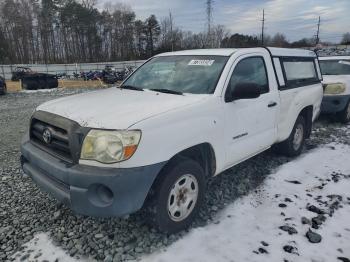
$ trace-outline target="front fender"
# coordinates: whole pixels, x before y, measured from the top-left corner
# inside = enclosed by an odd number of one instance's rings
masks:
[[[222,166],[225,154],[224,137],[224,114],[220,114],[221,110],[220,103],[211,102],[207,102],[183,108],[161,115],[146,120],[131,127],[133,129],[138,129],[142,130],[142,138],[136,152],[132,158],[127,161],[120,163],[120,167],[131,167],[149,165],[153,163],[157,163],[167,161],[180,152],[190,147],[204,143],[209,143],[213,148],[217,161],[217,166]]]

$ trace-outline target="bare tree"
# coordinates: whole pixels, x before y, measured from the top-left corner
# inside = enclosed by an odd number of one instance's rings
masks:
[[[349,33],[345,33],[343,36],[341,43],[345,45],[349,45],[350,43],[350,33],[348,32]]]

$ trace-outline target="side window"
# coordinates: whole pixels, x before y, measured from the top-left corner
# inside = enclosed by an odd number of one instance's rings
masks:
[[[286,82],[287,88],[291,88],[303,86],[317,82],[320,82],[319,76],[317,75],[317,71],[315,62],[313,58],[307,59],[309,58],[282,58],[282,63]]]
[[[269,87],[266,67],[264,61],[262,57],[251,57],[242,60],[237,64],[232,74],[228,88],[227,92],[232,92],[238,83],[253,83],[258,85],[261,89],[261,93],[269,93]]]

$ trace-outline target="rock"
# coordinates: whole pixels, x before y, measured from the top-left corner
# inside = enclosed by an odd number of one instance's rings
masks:
[[[261,241],[261,244],[266,247],[267,246],[268,246],[270,245],[266,242],[265,241]]]
[[[28,253],[26,254],[20,258],[20,261],[27,261],[30,256],[30,254]]]
[[[104,260],[104,262],[113,262],[113,257],[111,255],[107,255]]]
[[[95,234],[95,236],[93,236],[97,239],[100,239],[104,237],[104,235],[100,233],[99,234]]]
[[[259,250],[258,248],[259,253],[264,254],[268,254],[269,252],[265,249],[260,247]]]
[[[286,208],[288,206],[286,204],[282,203],[281,202],[278,206],[281,208]]]
[[[311,221],[307,218],[306,217],[302,217],[301,219],[301,223],[305,225],[306,224],[307,224],[311,225]]]
[[[54,212],[53,216],[54,220],[56,220],[60,218],[61,216],[61,211],[59,210],[55,212]]]
[[[313,212],[319,214],[325,214],[325,211],[320,209],[320,208],[317,207],[313,205],[309,205],[308,207],[307,205],[307,210],[311,212]]]
[[[285,198],[284,201],[287,202],[294,202],[289,198]]]
[[[135,250],[136,253],[142,253],[143,252],[143,248],[139,247],[136,247]]]
[[[337,257],[337,259],[343,262],[350,262],[350,259],[345,257]]]
[[[319,236],[319,234],[312,231],[311,230],[310,228],[309,230],[306,234],[307,239],[308,237],[309,242],[313,243],[317,243],[321,242],[322,238],[320,234]]]
[[[285,180],[286,182],[294,184],[303,184],[299,181],[295,180]]]
[[[214,211],[217,211],[218,209],[218,207],[214,205],[214,207],[213,205],[211,209]]]
[[[284,247],[283,245],[283,250],[288,253],[293,253],[294,250],[295,252],[295,248],[293,246],[289,245],[285,245]]]
[[[289,235],[297,234],[298,233],[296,229],[295,228],[290,226],[284,225],[285,226],[280,226],[279,229],[284,230],[282,231],[288,232]]]
[[[330,198],[332,200],[337,199],[338,201],[342,201],[343,199],[344,198],[340,195],[334,194],[330,194],[332,195],[327,195],[327,198]]]
[[[316,217],[312,218],[312,226],[314,229],[318,229],[321,224],[322,226],[322,224],[326,219],[327,218],[323,215],[319,215]]]

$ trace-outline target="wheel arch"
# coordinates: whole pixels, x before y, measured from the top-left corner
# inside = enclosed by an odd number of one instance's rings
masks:
[[[311,134],[313,121],[313,105],[310,105],[303,108],[298,115],[298,116],[302,116],[304,118],[306,125],[306,131],[305,138],[309,138]]]
[[[214,175],[216,171],[216,159],[215,152],[213,146],[209,143],[206,142],[192,146],[177,153],[174,156],[170,158],[164,166],[159,172],[150,189],[147,197],[144,203],[144,206],[154,193],[154,190],[166,171],[171,165],[173,163],[177,161],[182,158],[185,159],[189,159],[193,160],[199,164],[203,169],[205,174],[205,178],[208,179]]]
[[[209,143],[205,142],[205,143],[198,144],[187,148],[177,153],[169,159],[167,163],[162,169],[160,173],[169,165],[176,159],[181,158],[188,158],[193,160],[197,162],[203,169],[207,177],[210,177],[214,175],[216,171],[216,159],[215,152],[213,146]]]

